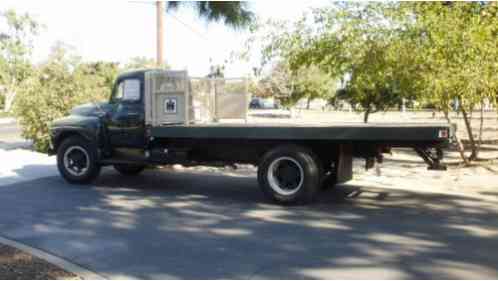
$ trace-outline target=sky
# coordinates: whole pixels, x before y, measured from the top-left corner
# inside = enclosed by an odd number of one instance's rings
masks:
[[[44,26],[34,41],[33,60],[38,63],[47,58],[52,46],[59,41],[72,46],[77,54],[87,61],[101,60],[125,63],[132,57],[144,57],[155,58],[156,50],[156,14],[154,2],[115,0],[103,0],[99,1],[79,0],[66,1],[60,0],[1,0],[0,11],[14,9],[20,13],[28,13]],[[248,36],[247,31],[236,31],[220,23],[207,23],[201,19],[189,8],[184,8],[175,12],[165,13],[164,55],[168,64],[174,69],[187,69],[191,76],[204,76],[208,73],[210,64],[222,64],[229,58],[232,51],[240,49]],[[250,8],[259,18],[268,19],[293,20],[311,7],[325,5],[326,1],[267,1],[249,2]],[[237,62],[226,65],[225,74],[230,77],[240,77],[249,74],[253,66],[249,63]]]

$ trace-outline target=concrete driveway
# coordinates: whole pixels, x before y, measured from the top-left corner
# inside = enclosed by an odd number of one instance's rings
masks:
[[[306,279],[312,278],[353,279],[424,279],[428,278],[447,279],[498,279],[498,209],[495,203],[457,196],[425,194],[362,187],[363,193],[354,198],[347,198],[343,189],[325,191],[316,205],[297,207],[282,207],[269,204],[258,189],[255,178],[226,171],[217,172],[165,171],[150,170],[139,176],[130,178],[120,176],[108,168],[96,183],[90,186],[69,185],[56,175],[0,186],[0,235],[10,238],[57,255],[110,278],[148,278],[213,279],[275,278]],[[31,164],[30,169],[47,169]]]

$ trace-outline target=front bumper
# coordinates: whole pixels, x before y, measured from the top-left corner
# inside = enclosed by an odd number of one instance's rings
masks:
[[[54,155],[56,154],[56,150],[54,145],[55,141],[56,134],[54,130],[50,129],[49,132],[50,135],[49,140],[49,147],[47,152],[49,156]]]

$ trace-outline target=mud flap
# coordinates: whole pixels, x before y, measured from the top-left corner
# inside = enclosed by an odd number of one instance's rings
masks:
[[[353,178],[353,148],[351,144],[340,144],[336,163],[335,167],[336,171],[337,183],[343,183],[348,181]]]

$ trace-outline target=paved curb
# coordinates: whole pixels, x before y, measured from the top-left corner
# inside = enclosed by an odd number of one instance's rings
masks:
[[[101,280],[106,279],[105,277],[82,267],[64,259],[51,254],[46,252],[21,243],[4,237],[0,235],[0,243],[13,247],[28,253],[36,257],[44,260],[65,270],[72,273],[76,274],[77,276],[86,280]]]

